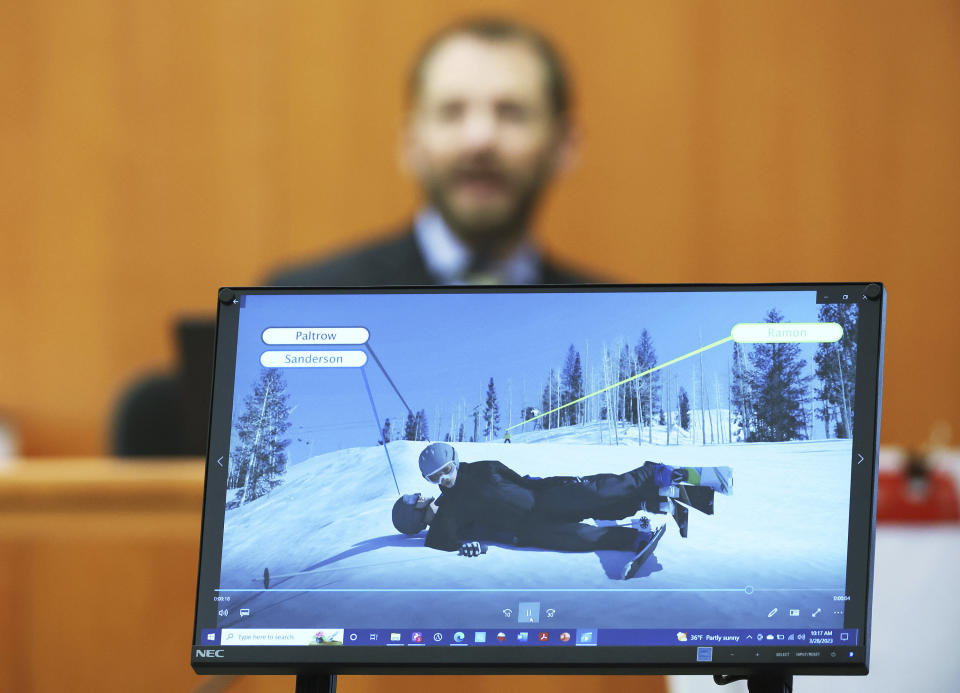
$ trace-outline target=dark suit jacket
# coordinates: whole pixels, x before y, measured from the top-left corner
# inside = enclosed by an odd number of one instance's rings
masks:
[[[205,371],[203,363],[192,369],[181,360],[180,371],[146,379],[134,384],[123,398],[115,413],[113,453],[125,456],[148,455],[203,455],[206,450],[206,417],[195,414],[209,410],[209,388],[202,397],[194,393],[195,386],[209,383],[212,377],[212,348],[216,325],[210,320],[205,333],[210,345],[197,352],[208,357]],[[310,262],[278,271],[267,279],[270,286],[339,287],[435,285],[439,282],[428,272],[412,232],[410,228],[404,233],[332,258]],[[594,280],[544,260],[540,268],[540,282],[544,284],[566,284],[587,283]],[[181,434],[182,419],[190,424]],[[189,393],[184,384],[190,384]]]
[[[314,261],[282,269],[268,277],[267,286],[286,286],[319,287],[436,285],[440,282],[430,274],[421,255],[412,230],[408,229],[403,234],[373,243],[331,258]],[[596,280],[556,265],[544,259],[540,266],[540,284],[568,284],[589,283]]]

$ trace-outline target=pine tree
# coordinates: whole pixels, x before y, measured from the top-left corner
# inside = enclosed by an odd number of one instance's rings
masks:
[[[489,381],[486,393],[485,404],[483,415],[484,428],[483,435],[486,440],[490,440],[499,436],[500,426],[500,420],[499,405],[497,399],[493,378],[491,377]]]
[[[583,396],[583,376],[580,355],[571,343],[568,351],[565,363],[561,375],[561,391],[560,404],[566,404]],[[578,411],[578,406],[569,406],[560,411],[562,425],[574,425],[579,422]]]
[[[418,440],[417,435],[417,421],[415,416],[412,411],[408,413],[404,429],[404,439],[410,441],[414,441]]]
[[[237,442],[231,455],[227,487],[241,489],[239,500],[241,505],[264,495],[281,483],[286,470],[287,461],[286,448],[291,441],[282,436],[290,428],[288,398],[284,392],[286,385],[282,372],[277,369],[264,369],[250,394],[244,399],[244,409],[234,426]]]
[[[801,404],[805,397],[810,377],[804,373],[806,362],[802,357],[799,344],[789,343],[763,343],[754,345],[749,357],[752,366],[750,375],[751,389],[755,395],[755,429],[747,439],[753,441],[785,441],[805,438],[806,434]],[[772,308],[766,317],[766,322],[778,323],[783,321],[783,316]]]
[[[678,405],[680,422],[680,426],[683,430],[688,431],[690,427],[690,408],[689,397],[685,389],[681,386],[679,389],[678,400]]]
[[[414,419],[414,433],[415,437],[411,440],[422,441],[429,441],[429,432],[425,410],[421,409],[417,413]]]
[[[546,383],[543,389],[541,401],[541,412],[548,412],[554,410],[554,402],[557,396],[554,390],[553,384],[555,379],[555,371],[551,369]],[[548,429],[553,427],[550,414],[542,418],[542,428]]]
[[[459,442],[463,442],[464,438],[464,424],[460,423],[457,437],[457,441]]]
[[[660,372],[653,372],[640,379],[640,402],[642,410],[642,417],[643,425],[650,426],[656,413],[660,409],[659,392]],[[657,363],[657,357],[651,336],[647,330],[643,329],[641,333],[640,340],[636,347],[636,357],[638,372],[643,372],[655,367]]]
[[[857,353],[857,328],[858,308],[857,304],[824,304],[820,309],[818,317],[821,322],[835,322],[841,326],[843,333],[839,341],[832,343],[820,343],[814,358],[817,365],[816,374],[820,384],[814,390],[820,406],[815,413],[824,421],[828,438],[831,434],[830,427],[831,418],[836,421],[835,432],[837,438],[850,438],[852,430],[852,417],[854,397],[855,372]]]

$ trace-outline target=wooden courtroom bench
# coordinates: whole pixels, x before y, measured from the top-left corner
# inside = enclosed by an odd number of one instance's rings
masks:
[[[171,692],[210,691],[293,693],[294,677],[199,677],[189,667],[199,548],[203,471],[201,460],[127,461],[104,458],[25,459],[0,468],[0,681],[0,691],[98,693],[105,691]],[[431,677],[429,686],[466,693],[497,693],[522,689],[526,693],[597,693],[615,687],[637,693],[664,693],[667,687],[663,677],[474,677]],[[414,693],[426,685],[420,677],[342,676],[337,688],[344,693]]]

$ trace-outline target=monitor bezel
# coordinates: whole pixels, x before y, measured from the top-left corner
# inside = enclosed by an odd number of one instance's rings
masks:
[[[543,673],[596,674],[858,675],[868,674],[875,535],[877,468],[882,380],[883,345],[887,294],[882,282],[810,282],[782,284],[614,284],[517,286],[264,287],[229,287],[219,291],[213,385],[204,485],[200,551],[191,656],[192,668],[202,674],[406,674],[429,673],[491,674]],[[201,609],[212,610],[200,600],[204,577],[214,573],[218,579],[223,521],[222,502],[214,509],[210,479],[228,449],[232,416],[238,311],[231,309],[246,295],[285,295],[491,293],[635,292],[800,291],[805,290],[844,292],[863,297],[858,325],[858,343],[875,348],[858,350],[854,452],[863,455],[869,478],[870,498],[855,494],[851,499],[848,567],[867,565],[864,593],[854,607],[864,628],[855,659],[818,662],[772,662],[767,656],[754,663],[742,657],[725,663],[721,657],[729,650],[749,649],[714,647],[715,657],[711,662],[692,661],[689,646],[649,647],[553,647],[505,646],[472,648],[404,648],[351,646],[330,648],[214,646],[199,645]],[[868,298],[864,292],[870,284],[880,288],[878,298]]]

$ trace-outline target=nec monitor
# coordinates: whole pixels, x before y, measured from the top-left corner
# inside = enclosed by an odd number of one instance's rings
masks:
[[[199,673],[414,672],[418,671],[865,674],[868,661],[875,486],[885,294],[879,284],[644,286],[221,290],[192,663]]]

